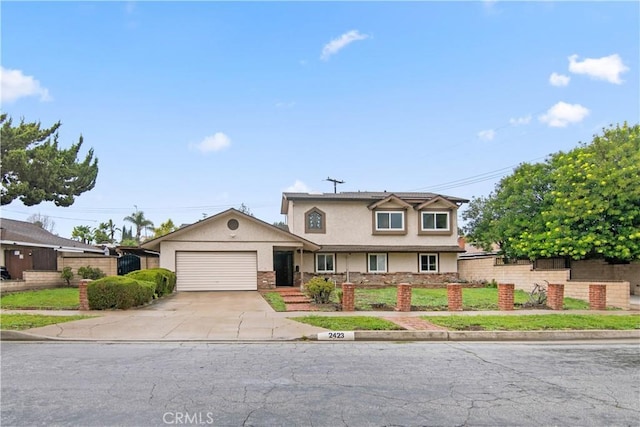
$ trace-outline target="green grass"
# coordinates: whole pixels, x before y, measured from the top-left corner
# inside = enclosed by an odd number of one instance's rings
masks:
[[[374,289],[355,289],[355,300],[356,310],[365,311],[378,310],[382,304],[382,309],[390,309],[397,304],[397,287],[386,287]],[[491,310],[498,310],[497,288],[463,288],[463,309],[472,311]],[[440,289],[412,288],[412,305],[418,311],[442,311],[447,310],[447,289]],[[565,298],[564,309],[589,309],[589,302],[570,298]],[[517,289],[514,293],[514,302],[516,307],[525,303],[530,299],[528,293]]]
[[[22,330],[46,326],[48,325],[90,318],[95,316],[74,315],[70,316],[54,316],[42,315],[20,314],[2,314],[0,317],[0,328],[6,330]]]
[[[403,328],[389,321],[375,317],[359,316],[332,317],[312,316],[298,317],[289,318],[292,320],[335,331],[375,330],[402,330]]]
[[[0,298],[0,307],[3,309],[34,309],[57,310],[77,310],[79,307],[79,294],[77,288],[56,288],[54,289],[46,289],[13,293],[5,295]]]
[[[263,298],[267,301],[276,312],[286,312],[286,305],[281,295],[277,292],[268,292],[262,294]]]
[[[564,314],[549,314],[545,315],[496,315],[460,316],[456,315],[448,316],[422,316],[421,318],[431,323],[455,330],[518,331],[549,330],[627,330],[640,329],[640,315],[586,315]]]

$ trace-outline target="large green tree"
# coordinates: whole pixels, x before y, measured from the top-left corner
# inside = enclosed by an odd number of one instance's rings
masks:
[[[124,220],[131,223],[135,226],[136,230],[136,234],[135,239],[139,245],[141,241],[141,234],[143,230],[153,231],[154,226],[153,222],[149,220],[145,217],[144,212],[136,210],[133,214],[125,217]]]
[[[624,125],[603,129],[602,135],[596,135],[591,143],[584,144],[566,153],[560,152],[552,155],[543,163],[532,165],[523,164],[516,169],[513,174],[501,180],[488,198],[473,198],[462,218],[468,221],[465,230],[469,238],[486,248],[493,243],[499,244],[503,253],[510,257],[540,258],[561,256],[575,259],[602,258],[626,261],[640,259],[640,127]]]
[[[78,141],[66,150],[59,147],[57,131],[62,123],[58,122],[49,128],[42,129],[40,123],[22,121],[15,127],[7,114],[0,114],[1,162],[1,204],[6,205],[19,198],[26,206],[36,205],[44,201],[52,201],[58,206],[69,206],[73,204],[76,196],[92,189],[95,185],[98,172],[98,159],[94,157],[93,149],[89,150],[83,161],[78,161],[78,155],[83,143],[82,135]]]

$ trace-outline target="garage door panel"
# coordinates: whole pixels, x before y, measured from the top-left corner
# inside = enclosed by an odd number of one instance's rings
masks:
[[[176,252],[177,291],[241,290],[257,290],[257,265],[255,252]]]

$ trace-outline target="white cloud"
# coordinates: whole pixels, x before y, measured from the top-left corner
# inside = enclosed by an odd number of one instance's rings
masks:
[[[358,30],[352,30],[348,32],[343,34],[339,37],[332,40],[323,47],[322,52],[321,59],[325,61],[329,59],[330,56],[335,54],[345,47],[351,43],[355,41],[367,39],[369,36],[365,34],[360,34]]]
[[[39,96],[41,101],[50,101],[53,99],[49,94],[48,89],[41,87],[40,82],[31,76],[25,76],[21,70],[8,69],[0,67],[1,94],[0,98],[2,102],[11,102],[23,97],[35,96]]]
[[[490,141],[494,139],[496,134],[495,130],[490,129],[488,130],[483,130],[477,133],[478,138],[484,141]]]
[[[311,191],[309,187],[303,182],[299,180],[296,180],[293,185],[290,186],[285,189],[284,192],[294,192],[307,193],[311,193]]]
[[[559,74],[555,72],[554,72],[549,76],[549,81],[551,85],[559,87],[563,87],[568,85],[570,81],[570,77],[565,75]]]
[[[533,116],[529,115],[517,118],[511,118],[509,121],[510,124],[514,126],[523,125],[529,124]]]
[[[595,79],[601,80],[605,80],[611,83],[620,84],[623,82],[619,75],[629,70],[629,68],[623,64],[622,60],[618,54],[614,54],[609,56],[595,59],[593,58],[587,58],[581,62],[577,61],[578,55],[573,55],[569,57],[569,71],[576,74],[585,74]]]
[[[551,127],[565,127],[570,124],[582,121],[589,113],[588,109],[579,104],[570,104],[563,102],[559,102],[553,106],[544,114],[539,117],[540,121],[547,124]]]
[[[199,143],[192,146],[203,153],[219,151],[224,149],[230,146],[231,142],[230,138],[222,132],[218,132],[213,135],[205,138]]]

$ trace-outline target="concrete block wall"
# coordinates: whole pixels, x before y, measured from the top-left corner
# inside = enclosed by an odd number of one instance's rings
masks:
[[[627,310],[629,309],[630,302],[629,297],[630,293],[629,288],[629,282],[615,282],[593,281],[572,281],[565,282],[564,295],[566,297],[580,299],[585,301],[589,301],[589,285],[606,285],[606,301],[607,307],[615,307]]]
[[[464,259],[458,260],[458,268],[460,279],[471,281],[489,281],[494,280],[499,283],[513,283],[516,289],[520,289],[529,292],[533,287],[533,283],[543,284],[547,281],[550,283],[566,283],[570,278],[570,269],[556,270],[533,270],[533,265],[504,265],[494,266],[494,257],[482,257],[484,258]]]
[[[61,272],[66,267],[71,267],[72,271],[74,275],[74,279],[79,280],[78,273],[77,274],[78,268],[83,267],[90,266],[94,268],[99,268],[108,276],[117,276],[117,263],[118,257],[112,256],[105,256],[92,257],[84,255],[79,257],[73,256],[58,257],[58,267]]]

